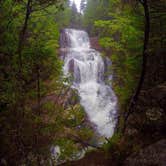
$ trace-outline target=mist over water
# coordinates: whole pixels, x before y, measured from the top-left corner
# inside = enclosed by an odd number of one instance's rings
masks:
[[[78,90],[79,95],[81,104],[84,108],[91,123],[94,124],[96,130],[101,136],[108,137],[112,137],[116,123],[117,107],[116,109],[117,103],[117,99],[111,87],[105,84],[104,79],[104,62],[99,52],[95,50],[90,48],[90,44],[88,35],[85,31],[70,29],[65,29],[65,35],[67,39],[67,50],[64,57],[64,68],[63,66],[64,75],[67,76],[72,73],[74,77],[73,83],[72,87]]]

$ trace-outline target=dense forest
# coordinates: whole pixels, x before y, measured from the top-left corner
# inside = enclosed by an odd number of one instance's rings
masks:
[[[166,106],[166,14],[166,0],[81,0],[79,4],[76,0],[0,0],[0,117],[0,165],[5,166],[19,166],[23,165],[28,166],[66,165],[91,166],[97,165],[106,166],[151,166],[166,166],[166,114],[165,110]],[[73,44],[68,44],[69,40],[66,34],[78,37],[84,36],[74,43],[86,47],[90,46],[89,50],[85,50],[86,55],[93,55],[88,62],[91,71],[96,57],[97,65],[101,72],[97,73],[102,79],[98,81],[102,86],[104,93],[108,90],[112,93],[111,104],[117,100],[117,105],[115,104],[114,108],[116,112],[115,122],[108,122],[116,125],[113,128],[113,133],[108,137],[98,131],[94,130],[93,118],[88,114],[82,98],[81,93],[77,88],[73,88],[73,82],[78,83],[83,78],[75,78],[74,71],[76,69],[74,59],[69,64],[69,68],[70,76],[64,76],[66,56],[77,56],[78,52],[82,56],[84,50],[77,48],[73,51],[67,47],[73,47]],[[96,106],[91,108],[101,111],[97,107],[101,105],[98,102]],[[81,72],[82,67],[78,69],[76,74]],[[104,116],[100,115],[99,123]],[[90,44],[84,46],[81,42]],[[91,102],[92,97],[86,97]],[[86,31],[89,36],[89,42],[87,38]],[[76,41],[71,36],[70,40]],[[105,103],[108,102],[104,95]],[[107,107],[106,103],[102,108]],[[104,64],[104,69],[100,67]],[[100,95],[98,90],[96,95]],[[111,91],[108,87],[112,87]]]

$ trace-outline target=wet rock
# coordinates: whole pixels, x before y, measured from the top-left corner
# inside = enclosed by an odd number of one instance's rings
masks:
[[[111,71],[112,63],[111,61],[108,57],[104,57],[104,67],[105,65],[104,71],[105,75],[104,73],[104,80],[107,81],[111,81],[112,79],[112,69]]]
[[[69,39],[67,35],[66,34],[65,30],[63,30],[65,29],[61,30],[60,41],[60,47],[63,48],[69,47]]]
[[[96,37],[91,37],[90,40],[91,46],[94,50],[95,49],[99,51],[102,51],[102,49],[100,45],[99,44],[98,38]]]
[[[146,112],[146,115],[148,119],[152,121],[156,121],[160,119],[162,115],[163,109],[156,107],[158,108],[154,107],[153,108],[149,108]]]
[[[74,71],[74,59],[72,59],[70,60],[68,66],[69,64],[69,70],[72,74]]]
[[[133,128],[131,129],[132,128],[126,130],[126,135],[129,136],[136,136],[138,134],[138,130],[137,130]]]
[[[163,139],[143,149],[142,149],[137,153],[132,154],[131,156],[127,158],[124,164],[126,166],[166,166],[166,139]]]

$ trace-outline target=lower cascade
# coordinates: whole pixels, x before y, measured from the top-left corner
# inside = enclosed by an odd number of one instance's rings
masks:
[[[63,70],[65,76],[73,75],[72,89],[73,88],[77,89],[80,97],[80,102],[82,106],[83,106],[88,117],[90,122],[93,124],[95,129],[99,135],[106,137],[111,137],[114,131],[117,119],[117,99],[110,85],[106,85],[104,81],[104,75],[105,67],[103,59],[98,51],[91,48],[89,39],[88,35],[85,31],[72,29],[64,29],[65,37],[65,43],[63,40],[63,45],[61,49],[66,51],[64,56],[63,54],[64,63]],[[64,41],[64,36],[63,39]]]

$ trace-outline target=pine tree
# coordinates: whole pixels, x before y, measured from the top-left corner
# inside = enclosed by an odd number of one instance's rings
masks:
[[[86,0],[81,0],[80,7],[81,14],[82,12],[83,14],[86,7]]]

